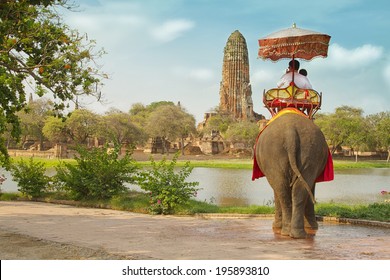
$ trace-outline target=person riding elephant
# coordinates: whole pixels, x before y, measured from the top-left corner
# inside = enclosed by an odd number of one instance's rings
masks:
[[[333,180],[333,166],[328,147],[322,132],[307,116],[297,110],[285,109],[287,113],[280,112],[278,117],[271,120],[267,126],[259,135],[255,147],[255,156],[253,180],[264,175],[273,189],[275,201],[275,219],[273,225],[274,231],[283,235],[289,235],[294,238],[306,238],[305,228],[318,229],[314,208],[314,197],[316,181],[321,177],[323,181]],[[326,174],[327,178],[323,178],[328,163],[330,163],[330,172]],[[255,176],[255,167],[259,168],[260,176]]]
[[[300,88],[305,89],[311,89],[313,88],[308,78],[304,75],[299,72],[298,71],[300,67],[300,65],[299,61],[295,60],[291,60],[288,67],[286,72],[281,78],[277,85],[278,88],[285,88],[289,86],[292,81],[295,85]]]

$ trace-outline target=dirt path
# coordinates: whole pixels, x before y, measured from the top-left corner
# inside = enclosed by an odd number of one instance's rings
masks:
[[[326,223],[320,223],[320,229],[315,237],[302,240],[296,240],[275,236],[271,229],[272,219],[256,218],[241,219],[233,218],[215,218],[155,216],[103,209],[78,208],[69,206],[30,202],[0,202],[0,259],[390,259],[390,229],[382,228]]]

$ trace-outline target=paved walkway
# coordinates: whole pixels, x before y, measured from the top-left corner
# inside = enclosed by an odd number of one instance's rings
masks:
[[[321,222],[316,236],[302,240],[295,240],[285,237],[275,236],[271,230],[272,219],[256,218],[239,219],[235,218],[212,218],[161,216],[154,216],[103,209],[78,208],[70,206],[31,202],[0,202],[0,227],[3,231],[21,234],[47,241],[105,251],[110,254],[120,254],[132,259],[390,259],[390,228],[384,228]]]

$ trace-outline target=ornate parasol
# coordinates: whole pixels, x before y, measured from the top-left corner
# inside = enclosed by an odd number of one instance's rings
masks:
[[[327,53],[330,39],[329,35],[324,34],[314,31],[297,28],[295,22],[292,27],[287,29],[281,30],[271,34],[259,40],[259,49],[258,56],[261,58],[276,61],[283,58],[298,58],[306,60],[310,60],[318,56],[327,57]]]

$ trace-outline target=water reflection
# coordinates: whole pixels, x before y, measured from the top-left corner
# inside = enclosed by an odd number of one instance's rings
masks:
[[[238,206],[258,204],[265,204],[273,200],[273,192],[266,179],[264,179],[253,181],[251,179],[252,174],[251,170],[222,169],[218,168],[195,168],[188,180],[201,182],[200,183],[199,187],[203,189],[198,192],[197,200],[205,201],[214,200],[217,205],[226,206]]]
[[[251,170],[212,169],[210,168],[195,168],[188,180],[200,182],[200,189],[197,199],[203,201],[209,201],[210,199],[219,205],[229,206],[260,205],[267,205],[273,203],[273,192],[266,179],[262,178],[254,181],[251,180]],[[352,169],[336,171],[335,177],[335,181],[318,183],[316,187],[316,198],[318,202],[334,202],[351,204],[362,203],[372,203],[385,200],[380,193],[383,190],[390,191],[390,169],[385,168],[381,169]]]

